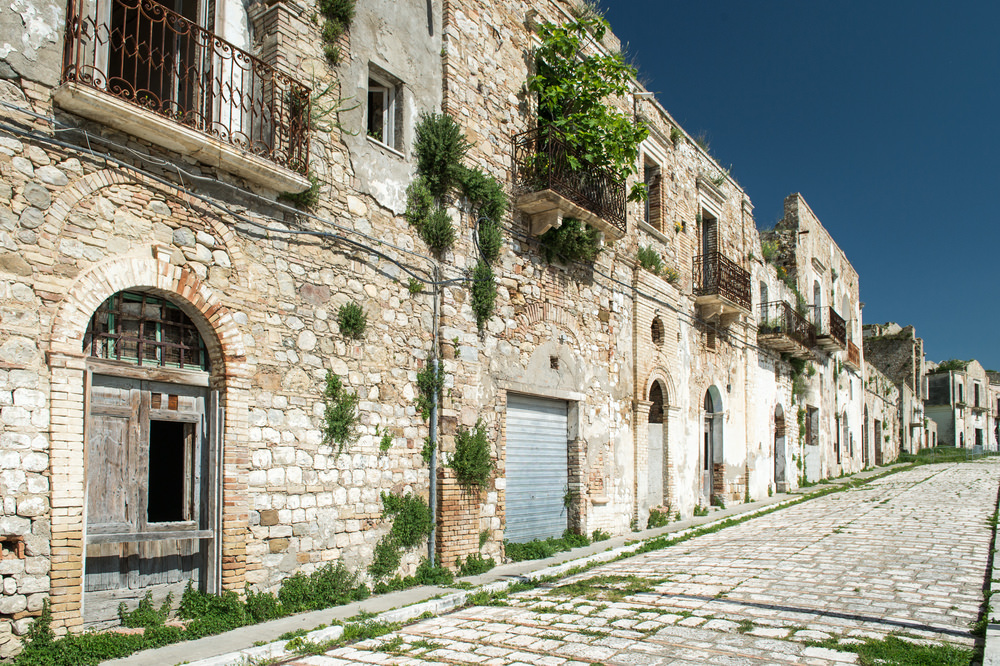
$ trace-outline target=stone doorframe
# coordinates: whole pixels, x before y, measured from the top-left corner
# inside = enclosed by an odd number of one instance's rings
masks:
[[[47,358],[50,374],[51,571],[50,604],[57,626],[74,627],[82,626],[83,568],[86,546],[84,541],[86,460],[84,442],[86,392],[86,355],[82,350],[84,336],[93,312],[110,296],[120,291],[139,288],[169,299],[184,311],[200,329],[213,365],[211,387],[219,391],[224,423],[222,437],[221,589],[241,589],[245,579],[248,512],[248,412],[250,375],[241,335],[231,315],[207,285],[188,269],[169,264],[169,253],[152,246],[148,254],[123,256],[100,263],[81,274],[67,293],[55,314]]]

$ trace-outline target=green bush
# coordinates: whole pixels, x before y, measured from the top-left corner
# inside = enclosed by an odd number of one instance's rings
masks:
[[[301,192],[293,193],[287,192],[283,193],[278,196],[279,200],[286,201],[301,208],[306,209],[310,208],[318,203],[320,196],[320,180],[314,175],[310,174],[308,177],[310,184],[309,189]]]
[[[591,537],[591,541],[595,543],[598,542],[609,540],[611,537],[610,533],[600,529],[593,530]]]
[[[417,373],[417,384],[416,407],[424,420],[429,419],[435,395],[440,399],[444,383],[444,372],[440,367],[435,368],[433,360],[428,360],[424,368]]]
[[[488,572],[496,566],[496,562],[492,557],[488,558],[483,558],[481,554],[475,553],[468,556],[463,563],[460,557],[456,559],[456,565],[459,577],[473,576]]]
[[[319,0],[317,7],[320,13],[325,19],[321,33],[324,52],[328,60],[334,64],[339,63],[340,50],[336,43],[340,36],[349,28],[355,14],[355,0]]]
[[[429,248],[434,252],[440,254],[446,251],[452,247],[457,236],[450,216],[444,208],[437,206],[430,214],[424,222],[418,229],[419,234]]]
[[[478,244],[484,260],[489,264],[495,263],[499,256],[501,247],[503,242],[503,234],[501,228],[498,223],[488,220],[480,221],[478,228]]]
[[[590,545],[590,540],[584,535],[579,535],[566,530],[560,539],[552,537],[544,540],[534,540],[523,543],[504,542],[506,557],[513,562],[548,558],[558,552],[570,550],[574,548]]]
[[[491,267],[484,259],[480,259],[473,272],[472,295],[472,308],[475,315],[478,329],[482,330],[494,312],[497,293],[494,275]]]
[[[488,488],[489,482],[495,470],[495,462],[491,456],[490,445],[483,422],[480,419],[472,430],[460,429],[455,437],[455,450],[450,458],[449,467],[454,471],[456,479],[460,485],[470,492],[480,492]]]
[[[325,409],[324,414],[324,443],[337,443],[339,454],[343,451],[344,447],[356,441],[358,420],[357,407],[359,399],[356,393],[348,393],[344,387],[340,378],[328,370],[324,392]]]
[[[401,562],[402,550],[419,546],[430,534],[434,525],[434,519],[427,504],[422,497],[413,494],[403,495],[381,492],[383,506],[382,518],[394,520],[389,532],[375,545],[373,560],[367,571],[377,583],[395,572]]]
[[[471,146],[457,122],[449,115],[441,113],[431,113],[422,115],[415,131],[414,152],[417,163],[417,171],[423,177],[430,192],[440,201],[450,190],[461,182],[464,171],[461,163]]]
[[[665,266],[658,252],[651,246],[639,246],[637,253],[637,258],[641,267],[656,275],[660,275]]]
[[[136,628],[162,626],[169,615],[173,598],[172,594],[168,594],[158,610],[154,605],[152,599],[152,591],[147,591],[135,610],[128,612],[125,602],[121,602],[118,607],[117,612],[121,625],[130,628]]]
[[[341,334],[348,338],[361,339],[367,326],[367,318],[362,306],[352,300],[340,306],[337,317],[338,325]]]
[[[407,188],[407,205],[404,215],[410,225],[419,231],[436,206],[433,195],[427,186],[426,181],[418,176]]]
[[[550,229],[539,237],[540,247],[543,257],[550,262],[557,260],[568,263],[577,262],[593,262],[601,250],[600,231],[573,218],[565,218],[561,226],[557,228]]]
[[[503,217],[509,204],[508,198],[503,189],[502,185],[493,177],[478,169],[463,167],[460,173],[460,182],[463,192],[475,209],[477,218],[484,218],[497,224]]]
[[[647,529],[651,529],[661,527],[667,525],[670,521],[670,516],[669,511],[663,511],[651,510],[649,516],[647,523]]]

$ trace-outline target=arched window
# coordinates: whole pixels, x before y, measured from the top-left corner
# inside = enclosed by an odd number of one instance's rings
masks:
[[[145,293],[124,291],[114,294],[98,307],[91,319],[85,336],[83,349],[95,357],[128,362],[143,366],[208,370],[208,354],[204,343],[195,325],[187,315],[171,302]]]
[[[654,317],[651,326],[651,341],[658,346],[662,345],[664,341],[664,329],[662,321],[659,317]]]

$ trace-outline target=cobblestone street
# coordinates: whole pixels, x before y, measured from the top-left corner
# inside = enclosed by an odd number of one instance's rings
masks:
[[[594,568],[581,574],[509,596],[501,606],[477,606],[412,624],[398,632],[286,663],[315,666],[355,663],[595,664],[855,664],[856,654],[807,645],[807,641],[885,636],[890,633],[972,648],[970,624],[977,621],[992,534],[988,521],[996,501],[1000,460],[930,465],[901,472],[856,488],[822,497],[663,549]]]

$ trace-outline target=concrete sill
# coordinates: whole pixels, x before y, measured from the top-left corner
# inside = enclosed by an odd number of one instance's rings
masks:
[[[310,183],[307,177],[274,163],[263,157],[242,151],[236,147],[100,91],[74,82],[65,82],[53,91],[53,100],[59,107],[76,114],[102,123],[150,142],[163,148],[189,156],[205,164],[219,168],[277,192],[297,193],[309,189]]]

